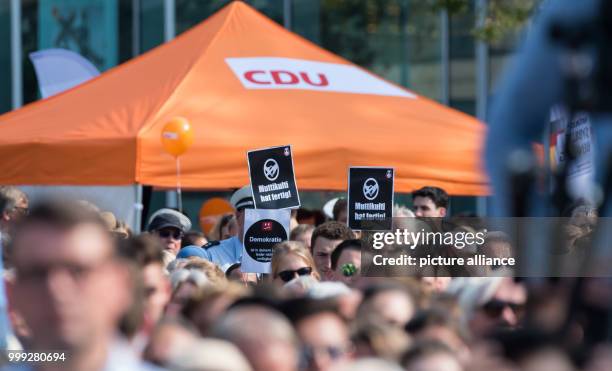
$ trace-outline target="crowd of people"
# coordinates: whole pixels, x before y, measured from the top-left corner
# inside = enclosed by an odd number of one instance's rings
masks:
[[[0,187],[0,225],[7,303],[3,309],[10,325],[4,335],[8,349],[26,352],[62,352],[62,362],[17,363],[6,360],[2,370],[136,370],[223,371],[361,370],[458,371],[571,370],[612,371],[612,323],[611,310],[612,286],[609,280],[581,278],[531,280],[507,277],[367,277],[361,274],[363,239],[346,225],[346,199],[337,200],[330,219],[318,225],[299,224],[293,219],[290,239],[275,246],[269,274],[242,272],[240,263],[245,209],[254,207],[250,186],[244,186],[230,197],[235,213],[223,216],[207,236],[192,229],[190,218],[175,210],[163,208],[150,215],[145,233],[136,235],[113,215],[83,201],[49,200],[30,206],[27,195],[14,187]],[[448,218],[448,195],[440,188],[426,187],[413,193],[413,210],[401,209],[404,216]],[[493,236],[505,244],[503,237]]]

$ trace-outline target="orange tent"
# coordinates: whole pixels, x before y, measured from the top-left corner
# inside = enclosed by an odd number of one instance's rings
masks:
[[[299,189],[346,189],[348,166],[393,166],[396,170],[395,191],[406,192],[424,185],[439,185],[453,194],[479,195],[488,193],[487,181],[480,166],[480,152],[485,126],[473,118],[387,82],[339,57],[288,31],[242,2],[233,2],[197,26],[173,40],[78,87],[0,116],[0,184],[93,185],[124,185],[136,183],[170,188],[176,184],[175,160],[163,151],[159,138],[165,122],[176,116],[186,117],[194,127],[195,143],[181,158],[182,184],[185,188],[220,189],[240,186],[248,182],[246,150],[288,144],[292,145]]]

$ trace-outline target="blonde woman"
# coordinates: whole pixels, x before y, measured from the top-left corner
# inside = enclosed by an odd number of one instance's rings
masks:
[[[282,285],[297,277],[304,276],[311,276],[319,280],[320,276],[315,266],[313,258],[309,250],[304,243],[296,241],[285,241],[276,245],[271,262],[271,277],[274,282]]]

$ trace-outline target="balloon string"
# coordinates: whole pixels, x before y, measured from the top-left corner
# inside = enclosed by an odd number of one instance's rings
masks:
[[[180,212],[183,212],[182,203],[181,183],[180,178],[180,159],[177,155],[176,160],[177,180],[177,194],[178,208]]]

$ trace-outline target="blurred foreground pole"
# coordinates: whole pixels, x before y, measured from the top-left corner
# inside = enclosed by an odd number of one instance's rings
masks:
[[[488,47],[485,41],[479,39],[476,44],[476,114],[478,119],[483,122],[486,122],[487,116],[487,112],[489,65]],[[487,16],[488,4],[488,0],[476,0],[476,4],[477,27],[484,27]],[[482,216],[487,215],[487,200],[486,196],[477,197],[477,215]]]
[[[11,73],[12,95],[12,108],[16,109],[22,106],[23,102],[22,87],[22,72],[21,57],[22,53],[21,22],[21,7],[20,0],[11,0],[10,6],[11,22]],[[11,334],[10,323],[8,317],[8,304],[6,296],[2,255],[3,248],[0,237],[0,350],[6,350],[8,338]]]
[[[12,108],[16,109],[22,106],[23,102],[22,87],[23,76],[22,75],[22,66],[21,62],[22,50],[21,23],[21,9],[20,0],[10,0],[11,26],[11,67],[12,89]]]
[[[2,260],[3,252],[2,239],[0,233],[0,350],[8,350],[8,340],[12,333],[8,316],[8,301],[6,295],[5,282],[4,277],[3,258]]]

